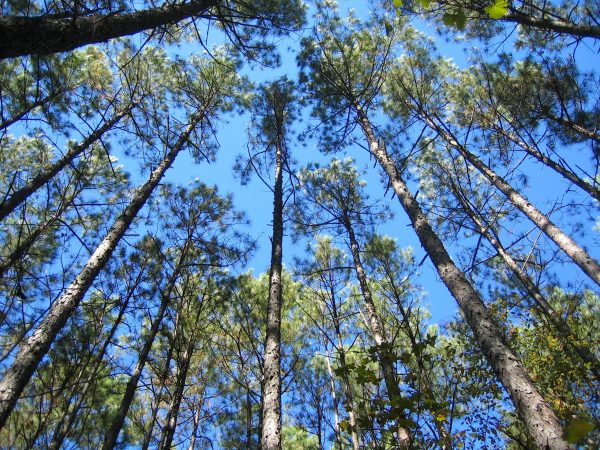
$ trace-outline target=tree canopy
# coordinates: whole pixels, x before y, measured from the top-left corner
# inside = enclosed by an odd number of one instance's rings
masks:
[[[74,1],[0,1],[0,448],[284,449],[422,449],[428,448],[591,449],[600,447],[600,144],[599,3],[594,1],[420,0],[376,0],[360,2],[278,0]]]

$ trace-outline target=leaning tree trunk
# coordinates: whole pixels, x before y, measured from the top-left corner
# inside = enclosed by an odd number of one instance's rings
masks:
[[[194,0],[186,3],[167,2],[162,6],[129,13],[118,13],[102,15],[92,15],[76,17],[58,18],[50,15],[46,16],[30,17],[12,16],[0,17],[0,59],[35,54],[44,54],[68,51],[85,45],[106,42],[110,39],[132,35],[145,30],[153,29],[178,22],[187,18],[199,15],[218,4],[218,0]]]
[[[83,388],[79,394],[77,401],[73,404],[69,404],[60,420],[47,450],[57,450],[61,448],[65,438],[71,430],[77,418],[84,401],[89,390],[94,384],[102,366],[101,364],[105,354],[112,341],[115,333],[122,320],[130,301],[138,286],[144,273],[144,267],[139,272],[137,277],[126,296],[120,303],[119,309],[118,313],[100,350],[94,356],[91,362],[87,366],[92,368],[88,381],[85,382]],[[71,397],[73,397],[79,389],[79,382],[86,368],[82,368],[80,374],[72,388]]]
[[[29,381],[40,361],[48,351],[55,338],[79,304],[96,277],[105,266],[119,242],[140,210],[144,205],[189,138],[193,130],[202,117],[198,114],[193,116],[189,125],[159,165],[152,173],[148,181],[138,189],[130,203],[117,219],[104,239],[90,257],[84,267],[72,283],[52,305],[46,316],[26,342],[22,344],[11,365],[6,371],[4,377],[0,383],[0,429],[4,426],[21,393]]]
[[[0,221],[5,218],[38,189],[46,183],[80,155],[107,132],[111,130],[115,124],[128,114],[136,105],[136,103],[131,103],[123,110],[115,114],[111,119],[107,121],[99,128],[91,134],[82,142],[71,149],[61,158],[49,167],[37,175],[24,186],[5,199],[0,206]]]
[[[474,154],[470,152],[447,130],[426,116],[425,120],[431,128],[441,134],[448,144],[455,148],[463,157],[475,167],[499,190],[510,200],[513,205],[521,211],[537,226],[562,250],[593,280],[600,286],[600,264],[593,258],[569,236],[558,227],[545,215],[536,208],[522,195]]]
[[[563,342],[575,351],[584,362],[588,364],[593,375],[600,381],[600,362],[589,347],[577,343],[577,337],[568,324],[556,311],[543,295],[535,284],[506,250],[501,243],[490,230],[490,227],[485,224],[481,218],[472,208],[462,194],[458,191],[458,187],[454,185],[451,188],[455,196],[467,214],[473,221],[479,229],[480,234],[486,238],[514,275],[525,288],[534,301],[537,308],[547,320],[551,322],[553,326],[563,338]]]
[[[521,138],[505,130],[501,126],[491,125],[492,129],[496,132],[501,134],[514,143],[521,147],[525,152],[552,169],[559,174],[580,188],[588,193],[593,197],[600,202],[600,189],[584,180],[572,171],[543,154],[542,152],[528,144]]]
[[[563,440],[563,429],[556,416],[544,400],[517,357],[504,341],[502,334],[477,292],[454,263],[438,236],[433,230],[415,197],[409,190],[393,160],[383,146],[379,145],[368,118],[360,105],[353,104],[359,123],[365,134],[370,153],[374,156],[388,176],[391,184],[420,241],[443,281],[456,300],[463,313],[476,341],[493,370],[509,394],[517,412],[524,422],[528,432],[540,449],[561,450],[570,449],[569,445]]]
[[[264,354],[262,391],[263,397],[262,413],[261,450],[281,450],[281,390],[280,365],[281,351],[280,347],[281,335],[282,281],[282,252],[283,230],[283,160],[284,146],[283,139],[278,131],[278,139],[276,144],[275,165],[275,175],[272,243],[271,263],[269,279],[269,293],[267,311],[267,327]]]
[[[343,225],[348,235],[355,270],[369,319],[369,324],[373,337],[378,348],[377,356],[382,370],[389,400],[392,407],[401,397],[401,392],[396,377],[396,371],[394,365],[392,352],[374,303],[362,262],[360,256],[358,243],[352,225],[348,216],[344,212],[343,221]],[[397,440],[400,448],[408,448],[410,445],[410,436],[407,430],[397,422],[396,426],[398,434]],[[399,415],[404,418],[404,413]]]
[[[151,406],[151,415],[148,428],[144,436],[144,439],[140,450],[148,450],[152,439],[154,427],[156,422],[165,387],[166,381],[169,375],[170,369],[170,365],[173,355],[174,349],[174,345],[169,345],[162,370],[159,376],[159,382],[160,382],[158,390],[155,396],[155,405]],[[175,325],[175,334],[177,331],[177,322]]]

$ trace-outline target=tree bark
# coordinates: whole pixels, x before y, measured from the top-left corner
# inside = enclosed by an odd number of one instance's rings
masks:
[[[62,157],[48,168],[44,170],[33,178],[24,186],[16,191],[0,205],[0,220],[3,220],[31,195],[69,164],[82,153],[98,140],[135,107],[137,103],[131,103],[123,110],[117,113],[89,136],[82,142],[71,149]]]
[[[527,274],[520,268],[518,263],[513,259],[500,242],[492,233],[489,226],[486,225],[478,214],[473,210],[464,197],[457,186],[453,184],[452,189],[457,199],[467,214],[473,221],[478,228],[481,235],[485,237],[515,276],[533,299],[539,311],[551,322],[553,326],[563,338],[563,342],[576,352],[582,360],[590,365],[590,369],[593,375],[600,381],[600,362],[598,359],[588,347],[575,343],[579,340],[568,324],[556,311],[543,295]]]
[[[110,39],[132,35],[145,30],[153,29],[178,22],[187,18],[201,15],[210,8],[218,5],[218,0],[194,0],[184,3],[165,2],[162,6],[129,13],[119,13],[103,15],[93,15],[78,17],[58,18],[50,16],[28,17],[18,17],[14,16],[0,17],[0,59],[35,54],[44,54],[68,51],[85,45],[106,42]]]
[[[126,296],[120,304],[118,314],[99,352],[95,354],[93,361],[87,365],[93,368],[88,380],[84,383],[84,387],[80,391],[77,401],[73,405],[69,405],[62,417],[49,445],[47,450],[57,450],[61,448],[64,440],[70,431],[78,416],[78,413],[86,397],[88,390],[92,387],[101,366],[102,360],[123,317],[128,306],[129,302],[141,280],[144,270],[143,268],[138,274],[135,281]],[[83,367],[77,380],[73,385],[71,397],[79,390],[79,381],[85,370]]]
[[[377,312],[367,280],[363,265],[360,257],[359,246],[350,220],[345,211],[343,214],[343,225],[348,235],[353,262],[369,320],[369,326],[378,349],[377,353],[379,362],[381,366],[388,396],[392,409],[396,403],[402,397],[396,377],[396,372],[389,343],[383,329],[380,318]],[[397,439],[400,448],[409,448],[411,439],[408,431],[397,421],[396,426],[398,434]],[[405,417],[402,412],[401,417]]]
[[[84,267],[72,283],[52,305],[46,316],[33,333],[20,348],[11,365],[7,370],[0,384],[0,429],[4,426],[21,393],[29,381],[40,361],[48,351],[52,343],[73,312],[78,306],[97,275],[105,266],[119,242],[140,210],[144,205],[189,138],[194,128],[201,119],[201,115],[194,115],[189,125],[163,160],[152,173],[148,181],[138,189],[130,203],[117,219],[104,239],[90,257]]]
[[[282,291],[282,252],[283,230],[283,171],[284,143],[281,128],[277,133],[275,161],[275,175],[272,244],[271,263],[269,279],[269,289],[266,339],[264,353],[263,380],[263,395],[261,441],[261,450],[281,450],[281,395],[280,358]]]
[[[434,130],[441,134],[445,141],[453,147],[468,161],[475,167],[499,190],[536,225],[562,250],[594,281],[600,286],[600,264],[593,258],[569,236],[558,227],[545,215],[536,208],[522,195],[500,176],[496,173],[475,155],[467,150],[450,132],[435,122],[430,117],[425,116],[426,123]]]
[[[409,218],[419,240],[436,268],[441,278],[458,303],[484,355],[511,398],[516,410],[539,449],[561,450],[570,449],[569,445],[563,440],[563,431],[562,426],[537,389],[516,356],[504,341],[500,331],[477,292],[451,259],[442,242],[432,229],[418,202],[408,188],[393,160],[383,146],[379,145],[367,116],[359,104],[353,105],[359,123],[366,137],[370,153],[374,156],[388,176],[392,187]]]

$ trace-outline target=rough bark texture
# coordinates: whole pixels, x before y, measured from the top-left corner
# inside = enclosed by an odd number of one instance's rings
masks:
[[[446,130],[437,124],[430,118],[426,118],[428,125],[443,136],[446,141],[453,147],[468,161],[475,167],[499,190],[511,201],[514,206],[520,210],[535,224],[593,280],[600,286],[600,264],[593,258],[569,236],[566,234],[534,206],[522,195],[474,154],[470,152],[462,145]]]
[[[46,183],[63,169],[82,153],[98,140],[135,107],[136,103],[131,103],[128,107],[116,114],[90,135],[82,142],[71,149],[62,157],[48,168],[37,175],[24,186],[16,191],[0,205],[0,221],[5,218],[38,189]]]
[[[283,140],[280,135],[276,144],[275,167],[275,177],[272,246],[267,317],[267,326],[263,372],[263,390],[261,445],[261,450],[281,450],[281,390],[280,367],[281,315],[282,295],[282,251],[283,229]]]
[[[561,450],[570,449],[569,445],[562,439],[563,431],[557,418],[542,397],[516,356],[503,340],[500,330],[491,317],[479,295],[451,259],[442,242],[432,229],[418,202],[409,190],[393,160],[383,147],[379,145],[367,116],[359,105],[355,105],[358,121],[366,136],[370,152],[376,159],[389,177],[390,182],[420,241],[444,283],[455,298],[461,309],[478,345],[500,381],[510,396],[517,412],[525,424],[527,430],[540,449]]]
[[[348,217],[345,215],[343,224],[348,234],[355,270],[359,283],[365,306],[369,320],[370,329],[376,344],[379,348],[378,355],[378,359],[381,366],[389,400],[392,405],[402,397],[396,377],[396,373],[393,360],[392,361],[388,342],[383,329],[380,318],[377,312],[367,280],[360,256],[358,243],[351,223]],[[410,436],[407,430],[399,424],[397,424],[397,440],[400,448],[408,448],[410,444]]]
[[[117,219],[106,236],[88,260],[84,267],[72,283],[52,305],[46,316],[34,332],[19,349],[12,364],[7,370],[0,384],[0,429],[4,426],[21,393],[29,381],[40,361],[48,351],[55,338],[79,304],[96,277],[108,261],[120,240],[127,230],[139,211],[144,205],[188,139],[196,125],[202,117],[195,114],[190,124],[164,159],[152,173],[148,181],[138,189],[130,203]]]
[[[89,44],[105,42],[111,39],[135,34],[145,30],[149,30],[175,23],[187,18],[200,15],[210,8],[218,4],[218,0],[195,0],[185,3],[177,3],[165,2],[164,6],[129,13],[60,18],[50,16],[30,17],[0,17],[0,59],[35,54],[43,54],[68,51]]]

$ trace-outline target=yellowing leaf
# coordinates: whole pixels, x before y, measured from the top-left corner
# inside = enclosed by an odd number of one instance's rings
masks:
[[[400,9],[402,7],[403,3],[403,1],[401,0],[393,0],[393,5],[394,3],[395,8]]]
[[[505,16],[508,12],[508,0],[495,0],[494,4],[484,9],[489,17],[493,19],[499,19]]]

